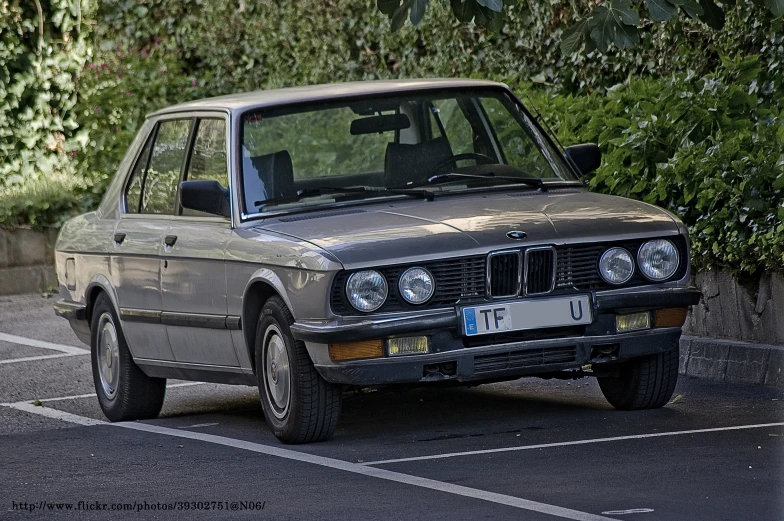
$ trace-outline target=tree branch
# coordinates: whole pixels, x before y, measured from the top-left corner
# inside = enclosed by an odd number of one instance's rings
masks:
[[[39,19],[39,35],[38,50],[39,56],[43,57],[44,33],[44,21],[42,5],[41,6],[40,0],[35,0],[36,6],[38,11]]]

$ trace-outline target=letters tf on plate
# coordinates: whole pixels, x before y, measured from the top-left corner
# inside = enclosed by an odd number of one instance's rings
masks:
[[[592,309],[589,295],[577,295],[566,297],[539,299],[470,307],[463,308],[462,313],[465,334],[469,336],[501,332],[588,324],[592,323]]]

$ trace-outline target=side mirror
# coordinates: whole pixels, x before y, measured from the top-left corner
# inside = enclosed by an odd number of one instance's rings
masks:
[[[228,190],[224,188],[216,181],[183,181],[180,186],[181,199],[181,203],[184,208],[222,216],[226,217],[230,217],[230,207],[229,203]]]
[[[588,143],[570,146],[565,148],[565,159],[578,169],[582,175],[586,175],[596,170],[601,164],[601,151],[597,144]]]

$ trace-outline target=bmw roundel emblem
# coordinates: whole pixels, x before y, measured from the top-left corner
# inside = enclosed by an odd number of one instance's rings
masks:
[[[510,231],[506,234],[508,238],[515,240],[519,240],[524,239],[527,237],[527,233],[522,231],[516,230],[512,230],[514,231]]]

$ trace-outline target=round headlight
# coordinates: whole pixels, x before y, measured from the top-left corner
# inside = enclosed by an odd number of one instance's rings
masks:
[[[605,251],[601,257],[599,263],[599,271],[602,278],[607,282],[611,284],[622,284],[630,280],[634,272],[634,262],[631,253],[624,248],[614,247]]]
[[[653,281],[662,281],[667,279],[674,275],[678,268],[679,262],[679,253],[677,248],[670,240],[659,239],[646,242],[640,247],[637,257],[638,264],[643,275],[647,278]]]
[[[398,284],[400,296],[407,302],[411,304],[421,304],[430,299],[434,292],[435,286],[433,278],[429,271],[423,268],[414,267],[407,270],[401,274]]]
[[[388,289],[386,280],[381,273],[373,270],[367,270],[354,273],[349,276],[346,283],[346,295],[349,302],[353,307],[360,311],[368,312],[375,311],[383,305],[388,295]]]

